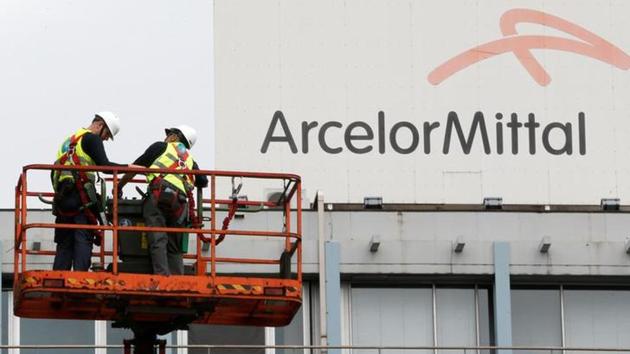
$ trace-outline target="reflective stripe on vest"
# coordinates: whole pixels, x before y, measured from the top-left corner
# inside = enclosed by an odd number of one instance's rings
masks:
[[[85,134],[91,132],[89,129],[82,128],[64,141],[57,153],[57,158],[55,164],[62,164],[65,166],[76,166],[74,156],[78,157],[79,165],[84,166],[95,165],[93,159],[83,150],[81,142]],[[53,175],[53,183],[56,190],[57,183],[64,181],[74,181],[74,171],[55,171]],[[96,179],[96,172],[84,172],[87,178],[94,183]]]
[[[158,168],[162,169],[173,168],[177,170],[192,170],[193,166],[193,158],[183,144],[179,142],[174,142],[170,143],[167,143],[167,147],[163,154],[154,161],[150,167],[151,168]],[[184,193],[186,193],[194,188],[193,177],[192,175],[179,174],[158,174],[152,173],[147,176],[147,181],[150,183],[156,177],[160,176]]]

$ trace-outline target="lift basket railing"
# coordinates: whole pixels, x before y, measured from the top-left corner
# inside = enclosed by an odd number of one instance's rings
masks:
[[[186,252],[183,257],[192,269],[192,276],[217,276],[217,264],[247,264],[253,267],[257,265],[278,265],[278,278],[302,280],[302,256],[301,243],[302,223],[301,194],[302,190],[300,177],[292,174],[201,170],[182,170],[91,166],[68,166],[38,164],[24,166],[15,189],[15,233],[14,264],[15,282],[21,273],[43,267],[39,261],[36,265],[28,262],[29,256],[55,256],[54,250],[41,248],[45,243],[28,233],[36,229],[53,229],[57,228],[101,230],[104,237],[93,256],[98,258],[102,268],[95,270],[119,274],[119,243],[121,233],[144,233],[153,231],[186,233],[196,238],[194,252]],[[117,192],[121,174],[130,172],[143,175],[151,173],[167,174],[171,173],[208,176],[209,186],[196,192],[196,217],[191,227],[179,228],[121,224],[120,210],[124,200],[119,200]],[[108,222],[102,225],[85,225],[30,222],[28,214],[29,202],[38,198],[46,202],[54,196],[54,192],[29,190],[29,176],[38,171],[50,172],[56,170],[95,172],[109,172],[112,192],[107,206]],[[263,238],[267,240],[280,240],[284,242],[281,253],[273,258],[220,257],[218,253],[219,245],[225,239],[246,237]],[[253,210],[272,210],[281,217],[280,230],[247,230],[230,227],[230,223],[235,216]],[[260,190],[264,189],[277,191],[270,200],[248,200],[238,195],[242,187],[249,184]],[[231,186],[225,196],[219,196],[217,187]],[[130,184],[146,184],[146,180],[135,178]],[[101,188],[103,198],[107,192],[106,188]],[[38,247],[28,247],[29,241]],[[133,190],[128,186],[126,192]],[[222,215],[222,222],[217,222]]]

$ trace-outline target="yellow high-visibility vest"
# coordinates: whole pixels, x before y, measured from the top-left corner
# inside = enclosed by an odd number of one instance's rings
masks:
[[[93,159],[83,150],[81,142],[85,134],[91,132],[89,129],[81,128],[74,134],[66,139],[58,150],[55,164],[60,164],[66,166],[76,166],[78,161],[78,165],[82,166],[95,165]],[[75,171],[64,171],[58,170],[53,172],[53,186],[56,191],[59,183],[63,181],[74,181]],[[94,183],[96,179],[96,172],[84,172],[89,180]]]
[[[163,154],[154,161],[150,167],[151,168],[159,168],[164,169],[169,168],[173,168],[177,170],[192,170],[193,166],[193,158],[182,142],[172,142],[167,144],[167,147]],[[181,192],[186,193],[190,191],[194,188],[194,180],[192,175],[180,174],[160,174],[152,173],[147,176],[147,180],[150,184],[153,180],[153,179],[159,176],[173,185],[178,188]]]

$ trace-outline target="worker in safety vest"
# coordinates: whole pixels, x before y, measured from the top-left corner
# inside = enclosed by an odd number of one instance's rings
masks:
[[[53,201],[53,213],[56,217],[56,224],[97,224],[101,205],[97,197],[95,186],[98,173],[87,171],[55,170],[50,174],[55,193]],[[81,128],[69,137],[65,139],[57,153],[56,165],[75,166],[126,166],[109,161],[105,152],[103,142],[113,138],[120,131],[120,121],[112,112],[98,112],[88,128]],[[97,231],[81,229],[62,229],[56,228],[54,239],[56,245],[56,253],[52,270],[66,270],[87,271],[91,264],[92,247],[94,242],[100,242]]]
[[[192,194],[194,187],[203,188],[207,186],[208,180],[206,176],[171,173],[152,173],[147,175],[148,188],[143,205],[143,215],[146,226],[157,227],[189,227],[192,221],[192,215],[194,207],[194,200]],[[150,168],[163,169],[171,169],[178,171],[197,170],[199,168],[189,151],[196,142],[197,134],[194,129],[186,125],[182,125],[165,130],[166,136],[165,140],[156,142],[149,146],[143,154],[135,160],[134,164]],[[151,260],[154,274],[165,275],[176,274],[180,275],[184,273],[182,245],[183,233],[148,232],[148,236]],[[135,174],[129,173],[124,175],[119,184],[119,195],[122,196],[122,189],[126,183],[132,179]]]

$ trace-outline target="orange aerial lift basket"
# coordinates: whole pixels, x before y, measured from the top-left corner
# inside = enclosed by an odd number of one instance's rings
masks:
[[[195,221],[190,228],[145,227],[141,218],[142,199],[120,199],[115,192],[104,204],[107,221],[100,225],[81,225],[34,222],[29,219],[28,201],[38,199],[47,202],[54,194],[50,192],[28,190],[30,175],[49,173],[53,170],[113,172],[110,179],[112,190],[118,191],[119,173],[172,173],[173,170],[119,167],[30,165],[24,167],[15,190],[14,305],[15,314],[22,317],[97,320],[113,321],[114,326],[130,328],[134,330],[150,328],[151,334],[161,334],[186,327],[189,323],[266,326],[283,326],[289,323],[301,305],[302,288],[301,213],[301,182],[299,176],[288,174],[194,170],[186,173],[209,176],[209,187],[197,192]],[[95,246],[92,253],[93,266],[91,271],[53,271],[50,266],[55,253],[51,235],[54,228],[102,230],[103,236],[100,247]],[[185,275],[152,275],[146,233],[152,231],[188,233],[190,249],[184,253]],[[233,224],[248,225],[249,212],[265,210],[263,224],[278,229],[237,229]],[[238,193],[244,184],[253,186],[258,191],[275,191],[272,199],[248,200]],[[226,196],[220,196],[217,190],[226,186]],[[132,183],[143,184],[145,179],[134,179]],[[257,257],[274,253],[273,259]],[[101,181],[102,196],[107,191]],[[241,218],[229,225],[235,216]]]

